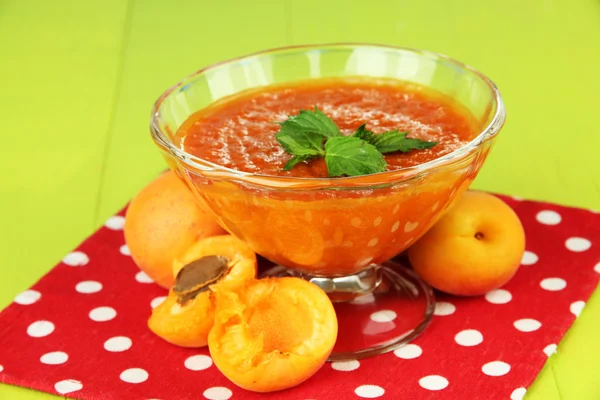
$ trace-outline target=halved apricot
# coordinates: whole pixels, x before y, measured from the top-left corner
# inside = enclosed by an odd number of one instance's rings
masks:
[[[222,256],[230,260],[233,267],[223,279],[223,283],[231,283],[236,284],[256,277],[257,265],[256,255],[246,243],[232,235],[219,235],[202,239],[193,245],[181,256],[175,259],[172,266],[173,270],[173,275],[176,276],[185,265],[195,260],[208,256]]]
[[[214,316],[214,307],[213,300],[210,292],[204,292],[182,305],[178,300],[179,296],[171,289],[165,301],[154,309],[148,321],[148,326],[152,332],[168,342],[175,345],[183,347],[202,347],[207,345],[207,339],[208,333],[213,326]]]
[[[148,326],[151,331],[168,342],[181,347],[202,347],[207,345],[207,337],[214,323],[215,307],[214,298],[211,289],[221,285],[232,288],[242,285],[246,280],[255,278],[257,265],[255,254],[250,250],[244,242],[232,236],[225,235],[202,239],[189,251],[181,262],[181,266],[177,265],[175,284],[164,302],[154,309],[148,321]]]
[[[214,325],[208,337],[209,350],[215,364],[220,371],[235,384],[245,389],[257,392],[269,392],[286,389],[297,385],[309,379],[326,361],[335,343],[337,336],[337,320],[333,305],[325,293],[317,286],[299,278],[285,277],[246,281],[245,285],[235,290],[228,290],[223,287],[216,287],[214,291],[217,306]]]

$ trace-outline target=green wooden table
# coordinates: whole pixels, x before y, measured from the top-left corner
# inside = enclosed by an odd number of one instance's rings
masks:
[[[74,0],[0,0],[0,111],[3,127],[0,228],[0,306],[8,305],[17,293],[29,287],[166,166],[149,138],[148,125],[151,104],[163,90],[187,74],[213,62],[267,48],[295,44],[346,41],[374,42],[421,48],[448,54],[483,71],[495,81],[503,94],[508,112],[507,124],[474,186],[481,189],[587,208],[600,208],[600,165],[597,152],[600,145],[598,94],[600,90],[600,2],[596,0],[510,0],[490,2],[471,0],[373,0],[366,2],[343,0],[264,0],[256,2],[228,0],[103,0],[85,2]],[[600,399],[600,339],[600,294],[595,294],[529,391],[526,399]],[[0,398],[16,400],[53,397],[0,384]]]

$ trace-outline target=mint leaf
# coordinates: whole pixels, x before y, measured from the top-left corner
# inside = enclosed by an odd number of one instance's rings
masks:
[[[295,135],[301,133],[317,133],[324,137],[329,137],[340,136],[341,132],[333,120],[332,120],[316,107],[312,110],[300,110],[299,114],[289,117],[286,121],[279,123],[281,125],[280,134]]]
[[[295,166],[300,163],[312,159],[310,158],[314,158],[311,156],[294,156],[284,165],[283,170],[288,171],[290,170]]]
[[[324,155],[323,144],[324,137],[317,133],[305,132],[286,133],[280,131],[275,137],[287,153],[297,156],[311,156]]]
[[[393,150],[393,146],[391,150],[384,152],[394,152],[392,151],[408,152],[412,150],[422,150],[431,148],[439,143],[437,142],[431,142],[413,138],[404,138],[397,148],[397,150]]]
[[[370,141],[380,152],[384,154],[398,151],[403,152],[408,152],[412,150],[419,150],[428,149],[436,145],[438,142],[432,142],[406,137],[409,132],[400,132],[397,130],[390,131],[379,134],[375,134]]]
[[[378,151],[384,154],[398,151],[403,152],[408,152],[412,150],[421,150],[430,148],[436,145],[438,142],[430,142],[418,139],[410,138],[406,138],[408,132],[400,132],[397,130],[389,131],[377,134],[367,129],[365,124],[362,124],[352,135],[368,142],[376,147]]]
[[[359,126],[355,132],[354,132],[353,136],[357,137],[368,142],[370,142],[374,134],[375,133],[367,129],[366,128],[366,124],[362,124],[364,125]]]
[[[325,160],[327,165],[329,177],[346,176],[355,176],[371,174],[386,171],[387,164],[382,154],[378,151],[376,147],[357,137],[347,137],[341,136],[329,138],[325,145]]]

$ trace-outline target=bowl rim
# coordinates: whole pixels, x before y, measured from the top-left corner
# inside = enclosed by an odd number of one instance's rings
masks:
[[[385,185],[415,178],[458,160],[462,159],[478,149],[482,144],[494,138],[505,124],[506,110],[499,90],[492,80],[476,69],[447,55],[427,50],[383,44],[352,42],[335,42],[331,43],[294,45],[270,48],[217,62],[204,67],[188,75],[162,93],[153,105],[151,113],[150,129],[153,140],[162,150],[166,151],[196,171],[207,177],[242,181],[269,188],[297,188],[310,189],[371,187],[375,185]],[[358,176],[329,178],[280,176],[246,172],[222,166],[192,155],[177,147],[165,134],[160,127],[159,122],[160,108],[164,100],[175,91],[182,87],[199,75],[220,67],[257,57],[294,50],[324,50],[347,47],[352,48],[370,48],[410,52],[426,58],[442,59],[458,68],[474,73],[489,87],[496,105],[496,110],[490,122],[468,143],[445,155],[423,163],[390,171]]]

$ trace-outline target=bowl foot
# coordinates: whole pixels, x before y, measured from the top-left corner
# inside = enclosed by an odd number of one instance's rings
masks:
[[[392,351],[410,342],[420,335],[428,325],[433,315],[435,300],[432,288],[424,282],[410,269],[398,262],[390,261],[384,263],[371,265],[369,269],[355,275],[329,278],[304,274],[278,266],[269,269],[261,276],[295,276],[311,281],[326,291],[334,303],[338,322],[338,336],[336,344],[328,360],[333,361],[350,361],[374,356]]]

